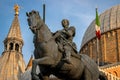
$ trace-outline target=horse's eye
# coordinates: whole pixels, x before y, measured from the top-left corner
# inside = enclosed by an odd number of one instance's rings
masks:
[[[33,13],[30,12],[29,14],[31,15]]]

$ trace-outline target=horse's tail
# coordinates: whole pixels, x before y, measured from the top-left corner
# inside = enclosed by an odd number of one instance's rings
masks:
[[[99,75],[99,79],[102,80],[108,80],[106,75],[101,71],[100,71]]]

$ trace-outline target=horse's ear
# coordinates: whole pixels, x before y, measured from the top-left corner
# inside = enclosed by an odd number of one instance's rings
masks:
[[[26,11],[26,16],[30,17],[29,16],[29,15]]]
[[[39,14],[39,12],[37,11],[38,16]]]

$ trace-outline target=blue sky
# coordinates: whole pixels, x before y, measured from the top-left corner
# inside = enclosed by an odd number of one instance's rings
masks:
[[[98,11],[100,15],[102,13],[106,10],[112,7],[113,6],[120,4],[120,0],[0,0],[0,52],[1,54],[4,50],[4,46],[3,41],[6,37],[10,28],[11,25],[14,17],[14,13],[13,6],[17,3],[21,7],[19,15],[19,19],[21,30],[22,35],[24,42],[23,50],[22,51],[24,58],[25,62],[27,63],[30,57],[34,50],[33,41],[33,35],[31,31],[29,29],[27,22],[26,12],[28,12],[32,10],[36,10],[39,11],[39,12],[42,17],[42,6],[44,2],[46,5],[46,23],[52,32],[54,32],[60,29],[62,29],[61,22],[62,19],[68,19],[70,22],[70,26],[75,26],[76,30],[76,35],[74,39],[74,41],[77,45],[78,52],[80,49],[81,42],[85,31],[89,25],[95,18],[95,8],[98,7]]]

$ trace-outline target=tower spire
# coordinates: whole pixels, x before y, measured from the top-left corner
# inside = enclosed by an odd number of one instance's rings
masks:
[[[25,64],[22,53],[23,41],[21,34],[19,22],[18,15],[19,11],[19,7],[20,6],[16,5],[14,7],[15,12],[14,19],[11,26],[7,36],[4,41],[4,50],[1,57],[0,58],[0,80],[19,80],[19,79],[21,75],[21,74],[25,72]]]
[[[15,16],[16,15],[20,14],[19,13],[19,10],[20,8],[18,4],[14,5]]]
[[[14,16],[14,19],[10,28],[9,32],[8,32],[8,34],[5,40],[4,40],[4,44],[5,44],[5,52],[7,50],[8,51],[8,50],[13,50],[13,51],[16,51],[16,50],[18,51],[21,52],[22,46],[23,46],[23,39],[22,39],[21,30],[20,30],[20,24],[19,24],[18,14],[19,14],[19,6],[17,4],[14,6],[14,10],[15,10],[15,16]],[[10,47],[10,45],[14,47]],[[11,41],[12,41],[12,43],[10,44]],[[16,48],[18,46],[18,48]],[[16,44],[16,47],[15,44]],[[15,42],[13,43],[13,42]],[[14,45],[13,45],[14,44]],[[16,49],[15,48],[16,48]]]

